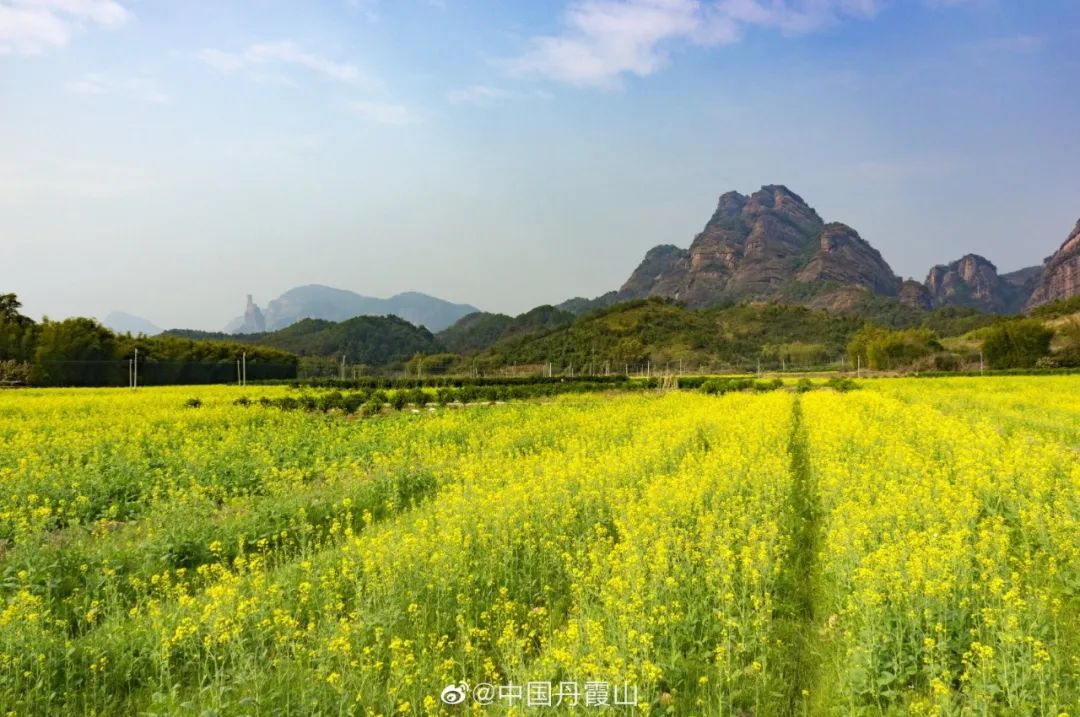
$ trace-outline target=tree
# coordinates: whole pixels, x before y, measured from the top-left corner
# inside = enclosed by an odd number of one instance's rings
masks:
[[[942,349],[937,337],[933,332],[927,329],[912,329],[901,331],[892,331],[871,325],[868,325],[855,335],[849,345],[848,351],[853,363],[861,361],[862,366],[876,370],[890,370],[905,367]]]
[[[982,350],[991,368],[996,369],[1033,368],[1040,359],[1049,355],[1054,332],[1036,319],[1020,319],[1001,322],[990,327],[985,330]]]
[[[73,318],[57,322],[47,321],[41,325],[34,357],[35,364],[32,382],[38,385],[58,385],[81,386],[114,384],[122,386],[125,369],[122,362],[117,360],[115,335],[92,318]]]
[[[14,293],[0,295],[0,361],[28,362],[32,359],[36,334],[36,326],[32,319],[19,313],[21,305]]]

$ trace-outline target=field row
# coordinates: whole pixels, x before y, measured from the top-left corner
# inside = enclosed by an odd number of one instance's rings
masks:
[[[0,704],[11,714],[541,714],[586,713],[601,700],[618,713],[698,715],[863,714],[1080,714],[1080,407],[1073,401],[1080,379],[1066,378],[871,382],[864,391],[709,395],[685,392],[591,395],[356,420],[341,415],[251,409],[233,404],[240,388],[200,389],[201,406],[186,406],[187,389],[34,391],[0,393]],[[255,399],[288,396],[287,388],[246,388]],[[447,687],[462,691],[463,708],[444,704]]]

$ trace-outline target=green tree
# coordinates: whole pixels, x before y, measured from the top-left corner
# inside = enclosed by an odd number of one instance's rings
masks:
[[[892,370],[906,367],[943,349],[937,337],[933,332],[927,329],[911,329],[900,331],[892,331],[873,326],[867,326],[853,337],[848,349],[853,362],[861,360],[863,366],[876,370]]]
[[[34,346],[36,338],[36,324],[28,317],[22,315],[19,311],[21,304],[18,300],[16,294],[0,294],[0,361],[27,362],[33,358]]]
[[[59,322],[46,321],[41,325],[34,358],[33,382],[38,385],[57,385],[82,386],[116,384],[122,383],[125,371],[122,361],[118,360],[116,339],[113,333],[93,319],[85,318],[72,318]]]
[[[982,349],[990,367],[996,369],[1029,368],[1034,367],[1038,360],[1049,355],[1054,332],[1037,319],[1021,319],[1001,322],[990,327],[985,330]]]

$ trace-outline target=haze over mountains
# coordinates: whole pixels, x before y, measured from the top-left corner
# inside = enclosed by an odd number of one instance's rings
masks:
[[[225,333],[255,333],[280,330],[306,318],[340,321],[363,315],[374,316],[393,315],[434,332],[447,328],[465,315],[478,311],[477,307],[466,304],[456,304],[418,292],[403,292],[386,299],[364,296],[354,292],[320,285],[308,285],[291,289],[269,303],[264,311],[255,305],[249,296],[245,315],[235,319],[224,328]]]
[[[919,312],[958,305],[993,314],[1017,314],[1034,307],[1080,294],[1080,221],[1057,252],[1042,263],[1001,275],[989,259],[973,253],[930,268],[924,282],[898,277],[881,253],[848,224],[826,221],[801,197],[783,185],[767,185],[747,196],[731,190],[720,197],[715,211],[687,249],[664,243],[651,249],[621,287],[593,299],[573,298],[555,307],[540,307],[515,319],[417,292],[404,292],[384,300],[317,284],[293,288],[261,308],[249,297],[245,313],[225,326],[224,334],[258,334],[283,329],[308,318],[338,322],[361,316],[395,316],[441,336],[451,350],[470,350],[493,340],[567,322],[571,316],[624,301],[656,297],[673,298],[694,309],[746,301],[767,301],[856,314],[873,302],[891,302]],[[149,334],[161,331],[148,320],[115,311],[104,322],[114,330]]]

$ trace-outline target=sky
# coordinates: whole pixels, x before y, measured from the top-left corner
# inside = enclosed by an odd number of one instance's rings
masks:
[[[902,276],[923,279],[931,266],[979,252],[1007,271],[1039,263],[1060,246],[1080,215],[1080,2],[1068,0],[124,0],[0,0],[0,293],[15,292],[33,318],[130,312],[163,326],[218,330],[243,310],[246,293],[262,305],[294,286],[317,283],[382,297],[411,289],[507,314],[618,288],[654,244],[689,246],[726,190],[752,191],[765,184],[787,184],[828,220],[852,224]]]

